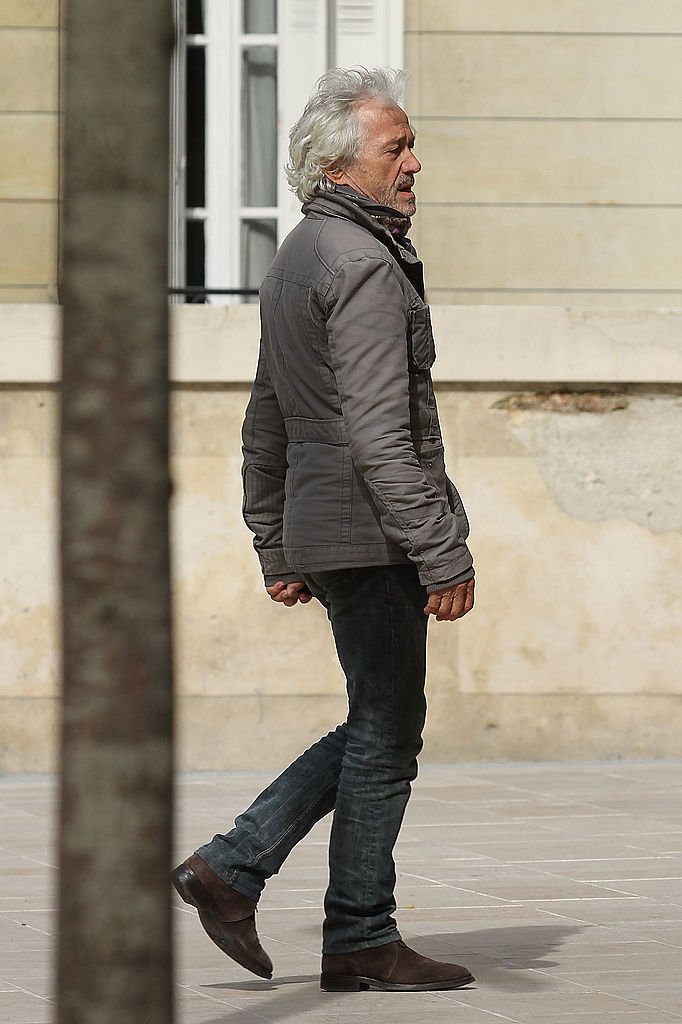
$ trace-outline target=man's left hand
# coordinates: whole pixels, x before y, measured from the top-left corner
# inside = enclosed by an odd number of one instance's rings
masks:
[[[273,585],[266,587],[267,592],[272,600],[278,603],[281,603],[290,608],[298,603],[305,604],[312,600],[312,595],[308,590],[304,581],[298,581],[287,584],[281,581],[279,581]]]
[[[453,621],[467,614],[473,606],[474,602],[474,578],[430,594],[424,611],[425,615],[434,614],[437,621]]]

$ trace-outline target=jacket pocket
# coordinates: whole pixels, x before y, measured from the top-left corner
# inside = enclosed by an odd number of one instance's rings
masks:
[[[411,370],[425,371],[430,369],[435,360],[435,346],[433,337],[429,306],[420,302],[412,305],[408,313],[408,365]]]
[[[288,450],[289,470],[287,474],[286,498],[284,509],[284,547],[294,549],[319,545],[337,545],[350,540],[351,518],[350,496],[351,488],[352,462],[347,445],[309,441],[289,442]]]

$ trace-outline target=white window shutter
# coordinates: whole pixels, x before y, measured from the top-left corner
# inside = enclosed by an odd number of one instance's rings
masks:
[[[278,102],[279,110],[279,161],[278,200],[280,212],[279,225],[279,242],[283,239],[301,218],[300,202],[289,188],[283,168],[288,159],[289,130],[301,114],[315,81],[324,73],[328,66],[329,45],[328,41],[327,0],[287,0],[279,4],[278,18],[279,48]]]
[[[335,64],[340,67],[348,68],[353,66],[402,68],[404,59],[403,33],[404,29],[404,0],[336,0],[336,31]]]
[[[205,279],[206,287],[236,287],[239,282],[239,230],[240,142],[239,121],[240,65],[237,41],[239,29],[239,11],[237,3],[226,3],[222,0],[205,0],[205,29],[208,40],[206,59],[206,182]]]

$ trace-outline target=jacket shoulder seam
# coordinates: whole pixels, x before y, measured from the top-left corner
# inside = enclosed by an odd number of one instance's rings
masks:
[[[332,267],[327,262],[319,251],[318,241],[325,225],[322,221],[315,237],[314,248],[315,253],[322,264],[331,275],[333,272]]]

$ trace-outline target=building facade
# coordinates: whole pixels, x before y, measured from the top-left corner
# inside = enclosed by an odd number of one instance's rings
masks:
[[[433,625],[430,649],[430,713],[425,756],[438,760],[678,756],[682,701],[681,572],[682,285],[677,254],[682,224],[682,101],[677,83],[682,35],[682,8],[673,0],[643,6],[638,0],[364,0],[206,1],[177,3],[170,261],[173,296],[174,545],[180,765],[193,768],[275,767],[343,716],[344,695],[320,608],[284,610],[265,600],[249,535],[240,521],[239,430],[257,345],[257,311],[247,300],[268,257],[299,212],[281,176],[287,131],[315,77],[329,64],[403,64],[412,78],[408,103],[422,163],[414,237],[426,266],[438,346],[437,385],[451,473],[468,503],[478,575],[478,607],[463,623]],[[45,770],[54,765],[58,694],[55,464],[57,403],[60,23],[57,0],[8,0],[0,6],[0,387],[0,771]],[[199,305],[187,301],[187,288],[209,289]]]

